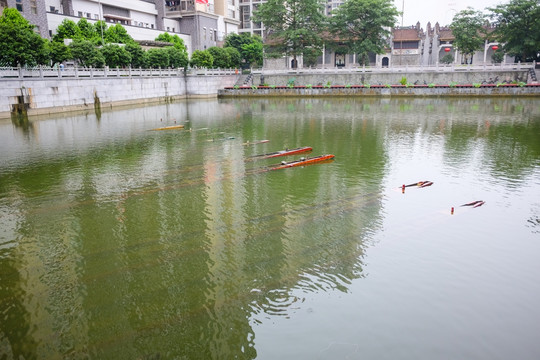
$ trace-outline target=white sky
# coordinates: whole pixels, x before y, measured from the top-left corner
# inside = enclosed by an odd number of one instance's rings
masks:
[[[476,0],[472,1],[468,0],[394,0],[395,7],[401,12],[404,7],[403,25],[408,26],[415,25],[419,21],[422,28],[425,30],[429,21],[433,27],[437,21],[441,26],[450,24],[454,15],[458,12],[465,9],[469,6],[479,11],[488,12],[484,9],[487,7],[494,7],[500,4],[508,3],[509,0]],[[397,25],[401,26],[401,16]]]

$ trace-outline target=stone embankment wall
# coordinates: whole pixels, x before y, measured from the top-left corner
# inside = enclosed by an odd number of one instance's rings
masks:
[[[101,109],[107,107],[165,101],[194,97],[216,97],[219,89],[234,85],[238,79],[240,75],[206,76],[167,77],[71,78],[35,79],[4,79],[0,81],[0,118],[9,118],[14,109],[27,112],[28,115],[46,114],[70,111],[93,109],[97,106]]]
[[[477,87],[473,86],[438,86],[430,87],[426,85],[412,86],[381,86],[377,85],[368,87],[354,86],[350,87],[340,86],[306,88],[308,87],[278,87],[274,88],[268,87],[258,87],[254,89],[250,87],[230,88],[224,89],[219,91],[219,97],[295,97],[352,96],[410,96],[431,97],[454,96],[523,96],[540,97],[540,84],[523,86],[515,85],[485,85]]]
[[[254,74],[249,85],[258,85],[262,81],[266,84],[276,86],[285,85],[294,77],[294,83],[301,86],[312,85],[313,89],[239,89],[224,89],[243,82],[241,75],[231,74],[209,76],[205,75],[132,77],[128,76],[107,77],[7,78],[0,80],[0,118],[10,117],[14,110],[30,115],[47,114],[77,110],[99,110],[115,106],[168,101],[193,97],[212,97],[221,96],[345,96],[409,95],[414,96],[477,95],[523,95],[538,96],[538,87],[482,87],[478,88],[440,87],[412,87],[390,88],[382,85],[398,85],[404,77],[408,84],[422,85],[477,84],[494,84],[514,82],[530,83],[528,69],[508,71],[394,72],[390,73],[348,72],[300,72],[273,74]],[[318,85],[343,85],[341,89],[316,88]],[[354,85],[370,84],[370,88],[354,88]],[[352,88],[343,88],[350,84]]]
[[[280,74],[270,74],[262,72],[253,76],[252,81],[249,85],[261,85],[262,80],[264,84],[278,86],[283,86],[287,85],[289,81],[294,80],[294,84],[302,86],[311,85],[361,85],[365,84],[374,85],[391,85],[400,84],[404,77],[407,83],[417,85],[428,84],[447,85],[453,83],[460,84],[491,83],[489,84],[520,82],[529,83],[529,69],[506,71],[470,71],[466,70],[452,71],[445,71],[441,67],[441,71],[409,72],[388,72],[384,73],[355,71],[355,72],[336,71],[320,72],[315,73],[307,71],[303,72],[299,71]]]

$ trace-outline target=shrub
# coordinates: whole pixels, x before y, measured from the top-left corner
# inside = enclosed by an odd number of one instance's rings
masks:
[[[491,58],[493,63],[498,64],[502,63],[502,62],[504,59],[504,52],[500,50],[499,50],[492,54]]]
[[[440,61],[441,63],[446,64],[450,64],[454,62],[454,56],[450,54],[447,54],[441,58]]]

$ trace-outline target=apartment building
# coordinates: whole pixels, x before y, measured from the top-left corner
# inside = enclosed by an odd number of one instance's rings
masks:
[[[44,38],[52,38],[59,24],[66,18],[76,22],[81,18],[85,18],[91,23],[102,20],[110,24],[121,24],[134,39],[140,41],[154,40],[160,33],[166,32],[180,36],[184,41],[190,53],[194,50],[206,48],[219,45],[228,33],[237,33],[240,24],[238,0],[0,0],[0,7],[10,7],[17,8],[26,19],[36,25],[36,29]]]
[[[266,2],[266,0],[239,0],[240,4],[240,22],[239,33],[249,33],[253,35],[260,35],[264,40],[265,36],[265,29],[263,23],[254,21],[253,14],[262,3]]]

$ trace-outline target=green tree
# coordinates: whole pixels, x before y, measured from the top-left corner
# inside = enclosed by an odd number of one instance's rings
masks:
[[[104,45],[105,41],[105,35],[108,27],[105,21],[101,20],[100,20],[95,23],[94,22],[94,27],[99,40],[99,43],[103,45]]]
[[[481,12],[473,10],[473,8],[470,7],[457,13],[454,17],[450,26],[450,28],[455,38],[454,43],[456,47],[465,57],[465,63],[469,58],[472,64],[472,55],[478,50],[482,49],[485,42],[485,38],[486,34],[484,26],[485,22],[485,17]]]
[[[211,54],[208,50],[195,50],[192,55],[191,60],[190,62],[192,66],[207,68],[211,68],[213,65],[213,58]]]
[[[130,65],[132,59],[131,55],[125,48],[115,44],[107,44],[100,49],[100,51],[103,56],[105,60],[105,64],[110,67],[126,67]]]
[[[255,36],[253,36],[249,33],[240,33],[242,34],[231,33],[225,38],[224,47],[231,47],[236,48],[239,52],[243,46],[241,45],[253,43]]]
[[[70,19],[64,18],[64,19],[57,28],[56,33],[53,37],[53,41],[62,42],[66,39],[80,40],[83,39],[80,29],[76,23]]]
[[[167,42],[174,44],[175,47],[181,50],[187,51],[186,47],[183,40],[177,35],[170,35],[169,33],[165,32],[166,33],[162,33],[155,38],[156,41],[160,41]]]
[[[237,68],[241,66],[242,58],[240,53],[236,48],[232,47],[225,47],[224,49],[227,53],[229,57],[229,62],[227,66],[229,68]]]
[[[82,38],[83,39],[91,41],[95,43],[99,43],[98,38],[100,39],[100,36],[98,37],[95,27],[84,18],[81,18],[77,23],[77,27],[79,28],[79,32]]]
[[[147,65],[152,68],[167,68],[169,65],[169,54],[167,49],[163,48],[153,48],[146,51],[147,57]]]
[[[254,42],[250,44],[245,44],[242,46],[242,50],[241,54],[246,63],[251,66],[255,65],[262,65],[263,61],[263,44],[258,42]]]
[[[79,65],[85,67],[103,67],[105,64],[105,59],[102,53],[98,51],[95,45],[91,42],[87,40],[79,40],[72,42],[69,46],[73,59],[76,60]]]
[[[126,44],[134,42],[133,38],[128,34],[126,29],[120,24],[117,24],[108,28],[107,28],[104,34],[105,42],[108,43],[117,43]]]
[[[0,65],[16,66],[21,65],[34,66],[37,64],[46,64],[49,60],[49,56],[47,42],[34,31],[35,26],[31,24],[14,8],[5,8],[0,19]]]
[[[303,55],[308,48],[311,55],[315,51],[321,53],[323,44],[322,35],[322,31],[327,18],[324,14],[324,8],[327,1],[315,0],[270,0],[261,4],[255,14],[255,20],[263,22],[265,26],[268,30],[266,52],[270,57],[278,57],[284,55],[293,57],[293,67],[296,67],[297,61],[297,57]]]
[[[167,50],[169,58],[169,66],[173,68],[182,68],[187,67],[188,63],[189,63],[188,59],[188,55],[186,51],[178,48],[174,46],[169,46],[165,48]]]
[[[132,68],[145,68],[146,66],[146,53],[138,43],[134,42],[133,43],[129,43],[125,45],[125,49],[130,53],[131,57],[131,64]]]
[[[235,48],[241,56],[240,63],[236,62],[236,53],[234,53],[229,50],[231,58],[231,63],[230,67],[240,67],[242,62],[248,64],[252,62],[243,55],[249,55],[249,57],[262,60],[260,62],[262,65],[263,51],[263,47],[261,46],[255,45],[248,48],[249,50],[244,50],[244,46],[255,44],[259,44],[262,45],[262,41],[261,37],[256,35],[252,35],[248,33],[243,33],[239,35],[234,33],[227,36],[225,40],[224,48]],[[254,50],[259,51],[259,54],[255,55],[250,52]]]
[[[51,41],[49,45],[50,58],[53,65],[59,63],[61,63],[70,59],[72,59],[72,55],[69,47],[67,46],[62,42]]]
[[[315,66],[317,65],[318,56],[319,58],[320,54],[317,50],[310,51],[310,49],[306,49],[306,51],[304,51],[303,58],[303,63],[304,67],[308,67]]]
[[[213,57],[213,66],[217,68],[228,68],[230,64],[231,61],[229,52],[224,48],[218,47],[211,47],[207,49]]]
[[[490,17],[495,20],[495,29],[494,34],[498,40],[503,44],[502,49],[508,54],[517,57],[517,60],[525,61],[535,59],[540,48],[540,2],[537,0],[510,0],[509,2],[487,9],[492,13]]]
[[[354,53],[359,54],[357,58],[360,64],[369,64],[369,53],[382,54],[385,50],[390,33],[389,29],[393,27],[399,14],[392,0],[348,0],[342,5],[333,11],[333,15],[330,19],[329,29],[331,34],[337,35],[339,39],[339,43],[334,43],[344,53]]]

